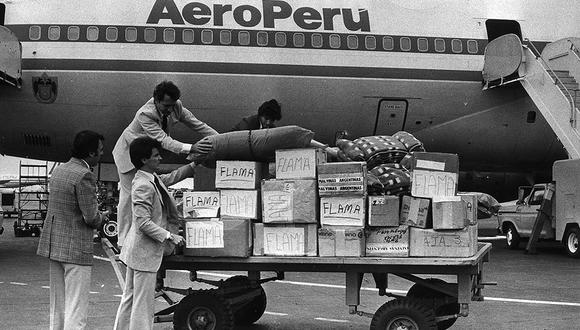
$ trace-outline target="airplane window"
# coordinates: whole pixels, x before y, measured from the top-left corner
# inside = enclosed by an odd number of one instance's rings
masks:
[[[202,29],[201,37],[202,43],[207,44],[212,44],[213,42],[213,33],[211,30],[205,29],[203,31]]]
[[[89,26],[87,29],[87,40],[91,41],[95,41],[98,40],[99,32],[98,28],[95,26]]]
[[[282,47],[286,46],[287,41],[286,36],[287,35],[283,32],[276,32],[275,36],[275,40],[276,46]]]
[[[312,41],[312,46],[316,48],[321,48],[323,45],[323,40],[322,35],[318,33],[315,33],[311,35]]]
[[[373,36],[366,36],[365,39],[365,45],[366,49],[372,50],[376,49],[376,38]]]
[[[31,26],[29,29],[29,39],[32,40],[39,40],[41,36],[41,30],[40,26]]]
[[[184,43],[193,43],[194,41],[194,31],[190,29],[184,29],[182,32],[182,38]]]
[[[424,52],[428,51],[428,40],[425,38],[418,38],[417,41],[417,46],[419,51]]]
[[[476,54],[478,51],[478,46],[476,41],[474,40],[468,40],[467,43],[467,48],[468,52],[472,54]]]
[[[383,48],[386,50],[393,50],[394,46],[394,41],[392,37],[383,37]]]
[[[164,28],[163,38],[165,43],[174,43],[175,41],[175,30],[172,28],[166,28],[165,30]]]
[[[134,27],[127,27],[125,30],[125,40],[129,42],[135,42],[137,39],[137,29]]]
[[[452,51],[455,53],[461,53],[462,51],[462,44],[461,40],[457,39],[452,39],[451,45],[452,47]]]
[[[155,42],[156,40],[156,29],[152,28],[145,28],[144,33],[144,38],[146,42]]]
[[[333,48],[340,48],[341,44],[340,36],[336,34],[331,34],[330,37],[330,47]]]
[[[245,46],[250,44],[250,35],[248,31],[240,31],[238,35],[238,40],[239,44]]]
[[[358,37],[354,35],[349,35],[347,38],[347,45],[349,49],[358,49]]]
[[[438,52],[444,52],[445,50],[445,43],[444,39],[438,38],[436,38],[435,41],[435,51]]]
[[[80,28],[77,26],[71,26],[68,28],[67,35],[68,40],[74,41],[79,40],[80,36]]]
[[[59,40],[60,38],[60,27],[58,26],[50,26],[48,30],[48,36],[49,40]]]
[[[401,50],[406,51],[410,51],[411,49],[411,41],[409,37],[403,37],[401,38],[400,39],[400,46]]]
[[[260,46],[267,46],[268,44],[268,36],[267,32],[261,31],[257,33],[257,44]]]
[[[228,45],[231,44],[231,32],[228,30],[222,30],[224,31],[220,31],[220,43],[224,45]]]
[[[305,38],[304,34],[300,33],[295,33],[293,37],[294,42],[293,42],[295,47],[304,47],[305,43]]]
[[[108,27],[106,30],[106,40],[109,41],[116,41],[118,38],[118,29],[115,27]]]

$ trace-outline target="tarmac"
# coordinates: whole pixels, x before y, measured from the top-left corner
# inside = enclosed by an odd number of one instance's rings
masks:
[[[472,302],[469,307],[469,316],[459,318],[452,329],[580,329],[580,285],[577,278],[580,273],[580,260],[569,258],[556,242],[540,242],[537,255],[525,255],[522,250],[509,250],[504,247],[504,241],[498,238],[489,240],[493,245],[490,261],[484,265],[484,281],[496,281],[498,286],[486,286],[483,292],[485,300],[481,302]],[[369,329],[371,318],[348,314],[348,308],[345,304],[344,273],[286,273],[285,280],[266,283],[264,287],[268,301],[265,314],[254,325],[240,329],[264,330],[270,329]],[[0,239],[0,329],[48,329],[49,292],[48,259],[35,255],[38,237],[14,237],[12,228],[8,227]],[[115,315],[120,299],[121,291],[113,270],[99,243],[95,243],[95,255],[90,296],[90,307],[88,329],[112,329]],[[372,314],[390,298],[378,296],[371,276],[365,275],[359,309]],[[208,285],[189,282],[189,273],[170,271],[165,282],[166,286],[200,288]],[[389,277],[389,291],[403,295],[412,283],[395,277]],[[199,271],[198,276],[210,279],[219,279],[231,276],[236,273],[229,272]],[[172,323],[155,324],[155,329],[172,329]],[[158,310],[168,306],[161,300],[157,300]]]

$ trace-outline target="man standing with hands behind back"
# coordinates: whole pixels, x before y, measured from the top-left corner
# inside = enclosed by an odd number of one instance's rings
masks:
[[[179,99],[181,95],[179,88],[170,81],[163,81],[155,87],[152,98],[138,110],[134,118],[118,139],[113,150],[113,157],[118,170],[120,190],[118,209],[118,245],[122,247],[126,236],[131,226],[131,183],[137,171],[131,161],[129,154],[129,147],[132,141],[139,137],[149,137],[159,142],[162,148],[177,154],[206,153],[211,149],[211,144],[198,143],[194,145],[180,142],[170,137],[171,129],[175,123],[181,122],[204,137],[219,133],[195,117],[189,110],[184,107]]]
[[[49,180],[49,200],[48,209],[36,254],[49,258],[50,276],[50,329],[84,329],[86,325],[93,258],[93,230],[99,227],[106,212],[100,213],[98,209],[96,180],[90,168],[97,165],[103,152],[103,135],[90,131],[82,131],[75,136],[71,159],[54,170]]]
[[[130,159],[137,169],[132,186],[132,192],[133,222],[121,251],[120,258],[127,266],[125,286],[114,324],[114,330],[144,330],[153,328],[154,302],[154,290],[157,272],[161,264],[166,242],[175,245],[183,244],[184,238],[168,230],[171,224],[177,224],[179,215],[174,201],[166,187],[194,175],[194,163],[180,167],[169,174],[159,175],[155,173],[158,169],[161,161],[160,150],[160,143],[148,137],[134,139],[130,146]]]

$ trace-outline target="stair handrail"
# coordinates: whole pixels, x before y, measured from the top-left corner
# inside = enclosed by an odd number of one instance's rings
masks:
[[[573,42],[569,39],[567,40],[570,44],[570,49],[578,61],[580,61],[580,54],[579,56],[580,51]]]
[[[575,129],[576,125],[576,115],[574,98],[572,94],[556,74],[552,69],[547,62],[541,55],[541,54],[530,39],[526,38],[524,40],[529,43],[533,49],[532,53],[537,59],[542,60],[538,62],[543,66],[544,70],[552,73],[555,79],[552,79],[553,83],[556,85],[560,84],[566,92],[567,96],[565,94],[564,96],[570,99],[570,123]],[[535,55],[534,53],[535,50]]]

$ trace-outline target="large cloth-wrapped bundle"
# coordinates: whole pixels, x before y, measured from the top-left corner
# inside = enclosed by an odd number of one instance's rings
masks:
[[[314,134],[312,131],[298,126],[285,126],[276,128],[256,130],[235,131],[206,137],[197,143],[211,143],[211,150],[206,154],[197,154],[191,158],[207,167],[215,167],[215,160],[237,160],[258,161],[263,162],[272,161],[275,157],[275,150],[282,149],[302,148],[309,147]]]

